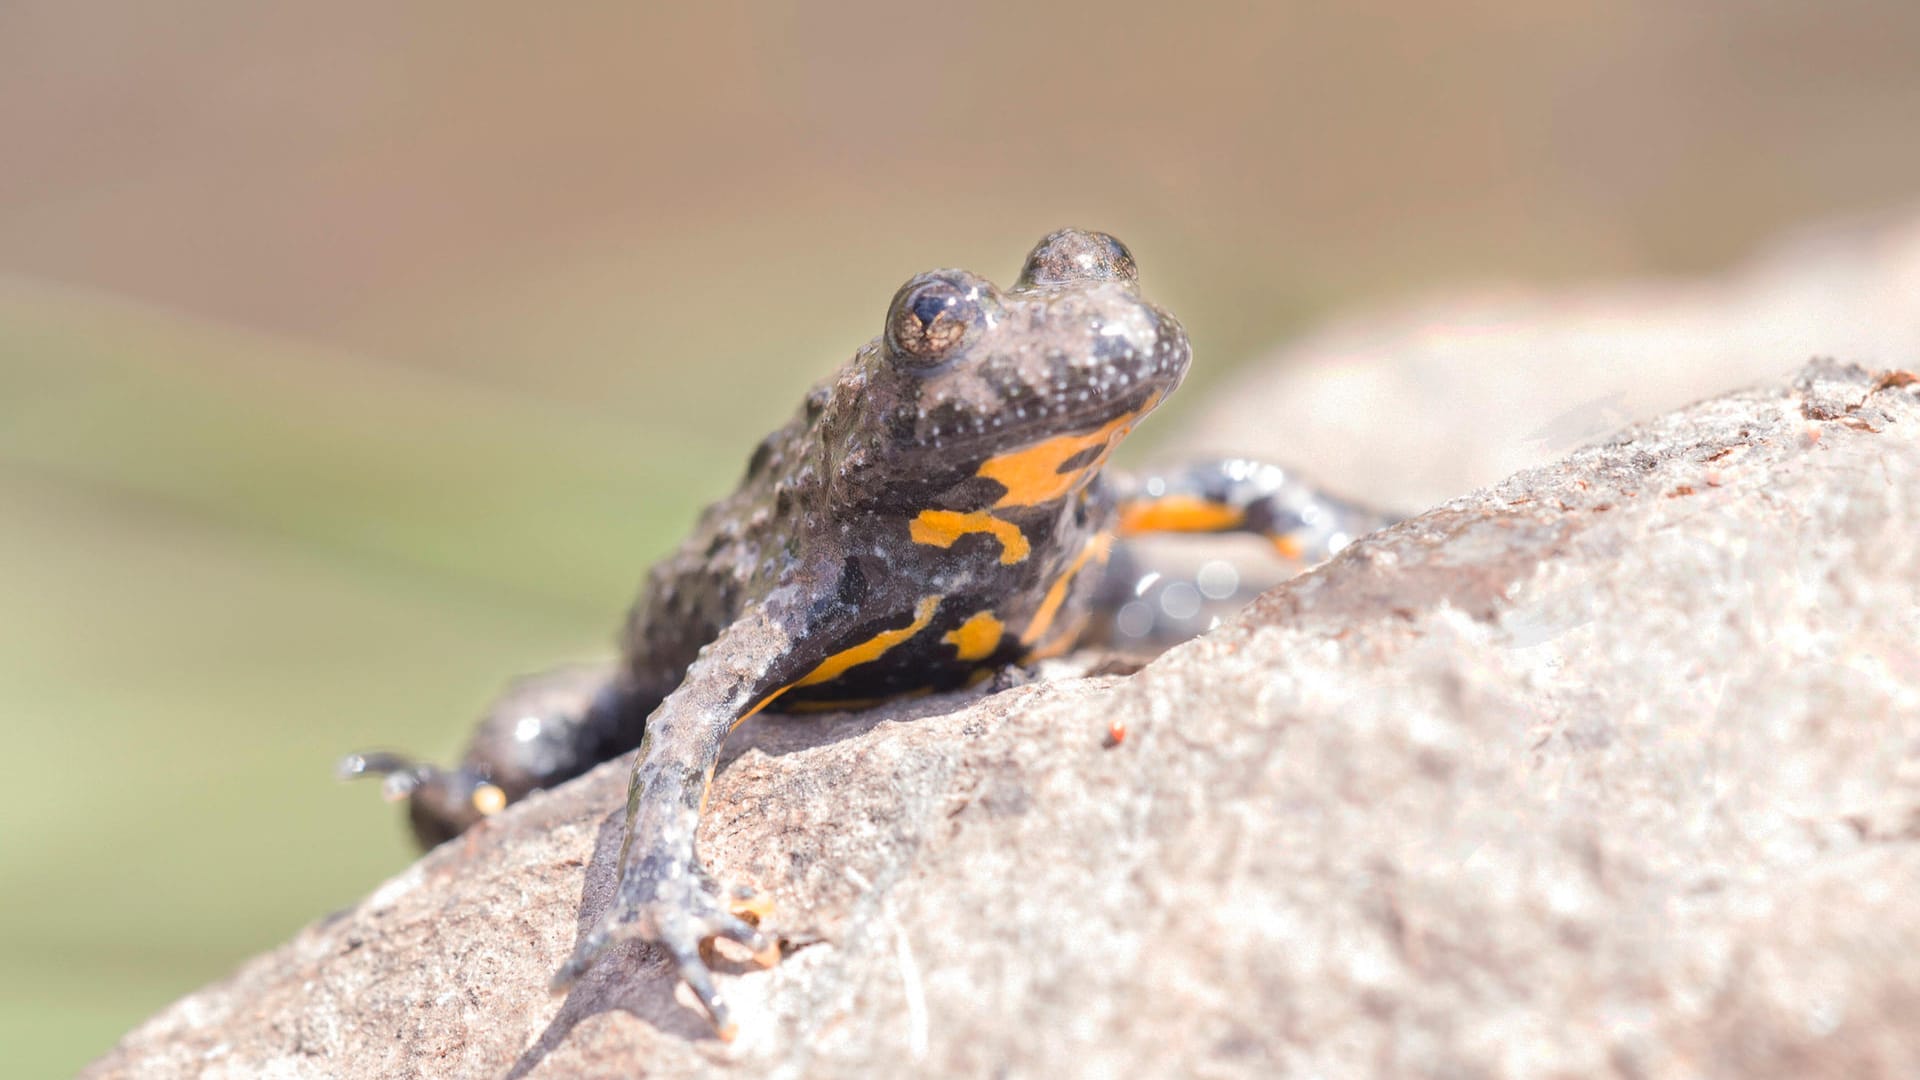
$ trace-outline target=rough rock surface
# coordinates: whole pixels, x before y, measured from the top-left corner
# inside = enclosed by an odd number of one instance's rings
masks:
[[[1721,397],[1655,420],[1375,535],[1260,599],[1243,616],[1130,676],[1071,678],[820,721],[757,720],[736,735],[701,834],[717,873],[771,891],[788,927],[819,936],[769,972],[728,967],[740,1038],[717,1043],[651,951],[620,950],[560,1002],[544,981],[609,898],[626,762],[612,763],[432,853],[367,899],[151,1019],[90,1070],[94,1076],[502,1076],[900,1074],[902,1069],[960,1075],[1920,1076],[1920,604],[1920,385],[1909,375],[1816,364],[1791,385]]]

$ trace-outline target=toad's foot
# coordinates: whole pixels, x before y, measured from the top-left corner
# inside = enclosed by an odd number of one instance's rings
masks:
[[[708,1014],[720,1039],[730,1041],[737,1031],[700,950],[703,942],[722,937],[748,948],[763,967],[778,961],[779,939],[758,929],[753,922],[769,909],[762,898],[745,892],[727,900],[690,850],[682,854],[659,852],[630,863],[613,903],[551,980],[553,993],[564,993],[613,943],[634,938],[659,944],[672,957],[680,974]]]
[[[382,780],[382,794],[389,802],[408,802],[410,821],[421,847],[429,849],[459,834],[483,818],[498,812],[510,802],[508,793],[481,773],[464,767],[447,769],[388,752],[366,752],[349,755],[338,763],[337,774],[342,779],[377,777]]]

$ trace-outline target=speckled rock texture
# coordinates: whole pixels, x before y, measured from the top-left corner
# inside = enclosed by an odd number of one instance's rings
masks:
[[[1720,397],[1653,420],[1377,534],[1260,599],[1239,618],[1128,676],[1067,677],[825,720],[757,719],[735,735],[702,831],[703,851],[720,876],[767,889],[800,945],[774,970],[722,962],[741,1035],[720,1044],[651,951],[620,949],[561,1002],[548,998],[545,980],[610,898],[626,760],[511,810],[130,1034],[90,1075],[254,1077],[822,1075],[1885,1077],[1920,1075],[1920,470],[1920,382],[1902,372],[1816,363],[1790,384]]]

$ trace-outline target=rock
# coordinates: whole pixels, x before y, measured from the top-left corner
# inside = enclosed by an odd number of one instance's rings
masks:
[[[1910,375],[1816,363],[1790,385],[1720,397],[1662,417],[1373,535],[1130,677],[1052,678],[985,697],[953,696],[824,720],[755,720],[736,734],[701,835],[715,871],[771,892],[784,927],[813,935],[773,971],[723,964],[741,1036],[719,1044],[654,953],[633,947],[610,956],[562,1003],[546,996],[546,978],[609,900],[627,760],[528,801],[425,857],[367,899],[152,1018],[88,1071],[91,1076],[587,1076],[696,1074],[1710,1076],[1920,1076],[1920,610],[1920,387]]]
[[[1187,454],[1279,455],[1322,481],[1391,506],[1418,509],[1550,461],[1623,426],[1734,388],[1777,381],[1812,356],[1827,355],[1882,368],[1910,366],[1920,354],[1920,211],[1882,221],[1812,228],[1722,276],[1686,281],[1645,280],[1574,287],[1488,286],[1379,310],[1355,312],[1293,342],[1229,381],[1171,443]]]
[[[1155,452],[1156,459],[1247,455],[1291,466],[1334,490],[1407,513],[1548,462],[1632,423],[1738,387],[1778,382],[1813,355],[1837,356],[1872,367],[1909,367],[1920,354],[1920,208],[1875,219],[1812,226],[1778,243],[1747,264],[1713,277],[1546,287],[1513,284],[1449,290],[1422,300],[1340,316],[1228,379]],[[1251,592],[1270,587],[1300,569],[1274,560],[1268,544],[1249,538],[1154,537],[1135,542],[1152,566],[1188,580],[1209,560],[1228,557]],[[1191,622],[1205,626],[1212,608]]]

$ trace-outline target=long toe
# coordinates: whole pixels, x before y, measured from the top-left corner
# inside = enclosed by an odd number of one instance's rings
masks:
[[[694,994],[708,1014],[718,1037],[725,1041],[731,1041],[738,1032],[724,1001],[713,982],[712,974],[700,956],[697,939],[666,944],[675,961],[681,977]]]

